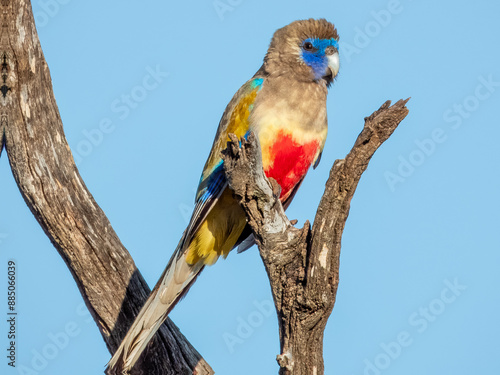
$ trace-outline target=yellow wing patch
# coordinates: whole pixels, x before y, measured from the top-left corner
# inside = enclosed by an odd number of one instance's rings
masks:
[[[245,136],[249,128],[249,115],[258,92],[258,88],[257,87],[241,98],[232,111],[228,124],[223,134],[220,134],[214,146],[206,165],[202,178],[203,179],[207,178],[208,176],[220,161],[220,152],[225,149],[228,141],[230,140],[227,134],[232,133],[239,137]]]

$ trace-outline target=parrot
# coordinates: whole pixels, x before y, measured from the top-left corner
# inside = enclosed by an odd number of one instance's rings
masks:
[[[126,373],[132,368],[173,307],[187,292],[205,266],[212,265],[221,257],[225,258],[233,248],[238,247],[238,253],[252,246],[254,241],[243,210],[233,195],[225,176],[221,152],[226,148],[230,133],[242,138],[253,132],[260,143],[264,173],[269,178],[273,178],[281,186],[280,201],[286,210],[310,168],[316,168],[320,160],[327,136],[327,115],[326,102],[328,90],[339,72],[339,39],[336,27],[325,19],[306,19],[295,21],[275,31],[261,67],[234,95],[222,115],[210,153],[203,169],[196,194],[195,205],[190,221],[159,280],[124,338],[108,364],[108,370]]]

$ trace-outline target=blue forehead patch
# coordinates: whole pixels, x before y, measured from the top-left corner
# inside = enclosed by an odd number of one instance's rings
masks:
[[[309,42],[316,48],[321,52],[324,52],[327,47],[332,46],[336,48],[337,50],[339,49],[339,45],[338,41],[332,38],[330,39],[309,38],[304,41],[304,43]]]

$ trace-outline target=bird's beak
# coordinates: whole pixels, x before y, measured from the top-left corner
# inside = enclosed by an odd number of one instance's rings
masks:
[[[329,55],[328,56],[328,66],[330,69],[332,73],[333,78],[338,74],[339,70],[339,56],[338,52],[333,53],[335,54]]]
[[[332,84],[334,79],[338,73],[339,69],[339,57],[338,52],[335,52],[335,53],[331,55],[327,55],[328,61],[328,65],[326,70],[326,74],[322,77],[326,82],[328,88]]]

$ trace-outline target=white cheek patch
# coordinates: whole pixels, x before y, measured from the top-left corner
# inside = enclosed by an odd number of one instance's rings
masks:
[[[328,55],[328,65],[332,71],[334,76],[335,76],[338,74],[340,62],[339,61],[339,56],[338,52],[337,52],[332,55]]]

